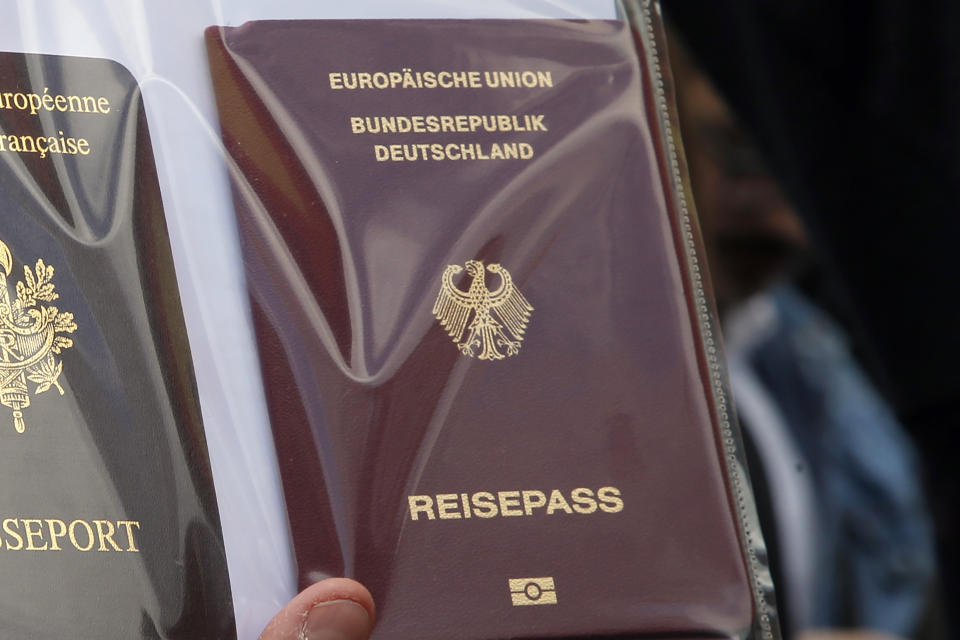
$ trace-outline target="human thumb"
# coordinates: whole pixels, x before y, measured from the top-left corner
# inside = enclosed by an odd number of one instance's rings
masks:
[[[344,578],[330,578],[317,583],[304,590],[282,609],[261,634],[260,640],[368,640],[372,628],[375,612],[372,596],[360,583]]]

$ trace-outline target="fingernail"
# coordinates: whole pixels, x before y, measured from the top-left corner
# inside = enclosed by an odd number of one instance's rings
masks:
[[[360,604],[350,600],[335,600],[316,604],[308,611],[299,640],[365,640],[369,637],[370,629],[370,618],[366,609]]]

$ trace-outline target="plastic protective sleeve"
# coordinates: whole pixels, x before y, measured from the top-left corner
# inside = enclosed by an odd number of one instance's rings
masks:
[[[230,622],[217,613],[229,612],[221,595],[231,592],[239,639],[255,639],[268,620],[308,580],[342,572],[374,584],[386,621],[397,623],[395,636],[425,638],[419,630],[402,627],[405,610],[416,614],[410,618],[438,619],[434,630],[440,637],[475,637],[442,621],[444,615],[430,610],[430,601],[404,606],[420,596],[411,590],[406,600],[369,569],[379,560],[389,567],[400,543],[449,544],[449,536],[444,537],[444,526],[452,522],[402,523],[403,536],[391,539],[398,547],[357,547],[364,540],[357,532],[361,521],[379,544],[388,538],[398,516],[409,518],[405,503],[366,517],[355,512],[363,504],[351,493],[336,486],[325,486],[337,524],[327,532],[330,554],[341,559],[324,567],[302,562],[303,552],[291,548],[290,514],[295,507],[285,495],[273,439],[279,421],[285,417],[269,411],[263,388],[263,374],[272,364],[257,357],[256,330],[269,325],[271,316],[251,314],[244,270],[260,258],[241,254],[234,210],[242,208],[243,194],[260,194],[244,173],[242,154],[221,142],[222,103],[218,113],[202,30],[212,25],[240,26],[248,21],[358,18],[529,19],[538,23],[562,17],[578,24],[586,20],[609,21],[613,17],[632,24],[632,41],[644,72],[624,82],[643,83],[645,98],[615,103],[635,105],[649,124],[648,132],[630,133],[656,151],[652,155],[640,153],[653,175],[667,214],[666,225],[649,227],[674,252],[676,289],[666,293],[662,302],[672,310],[657,321],[664,327],[681,320],[689,332],[677,338],[678,348],[697,363],[683,390],[692,401],[681,409],[691,422],[706,420],[714,428],[698,445],[713,452],[717,472],[695,468],[687,482],[677,483],[676,492],[692,500],[704,492],[728,508],[722,515],[728,516],[732,527],[706,536],[701,548],[674,548],[665,544],[663,561],[651,562],[647,570],[652,577],[682,570],[696,573],[701,563],[722,576],[730,574],[730,585],[716,587],[721,615],[681,604],[686,594],[628,590],[608,599],[585,600],[576,614],[582,625],[570,634],[626,637],[620,625],[629,609],[663,614],[663,626],[632,630],[634,633],[655,636],[691,620],[702,622],[690,634],[699,637],[779,638],[771,586],[734,414],[730,404],[708,280],[697,258],[702,253],[678,131],[657,3],[628,2],[624,7],[605,1],[512,0],[471,4],[435,0],[403,3],[368,1],[326,7],[312,0],[179,0],[171,3],[88,0],[82,6],[70,0],[17,4],[0,25],[0,50],[116,61],[133,76],[135,102],[129,105],[132,127],[116,153],[124,157],[123,148],[153,151],[149,163],[143,160],[132,179],[128,174],[120,201],[144,197],[157,187],[163,203],[152,201],[150,224],[137,228],[135,236],[93,238],[86,250],[114,254],[116,275],[124,273],[123,264],[137,264],[141,269],[136,285],[144,290],[134,314],[117,304],[113,326],[118,326],[123,358],[134,359],[156,347],[156,361],[149,365],[159,393],[179,396],[155,411],[152,402],[136,407],[136,413],[162,413],[167,436],[178,435],[187,445],[167,464],[167,442],[155,450],[159,458],[138,468],[144,475],[156,467],[175,476],[181,502],[169,503],[146,484],[118,491],[123,505],[156,506],[156,514],[171,514],[165,550],[181,555],[186,566],[139,570],[147,587],[164,582],[155,576],[179,572],[202,576],[201,583],[212,585],[208,602],[221,602],[222,609],[204,612],[190,606],[201,601],[158,586],[159,597],[145,596],[144,621],[126,637],[192,637],[190,630],[177,622],[207,615],[213,628],[208,637],[230,636]],[[345,343],[332,333],[330,327],[314,332],[313,342],[299,345],[306,354],[321,344],[328,360],[301,361],[326,373],[348,368],[354,386],[332,385],[345,395],[325,401],[350,405],[351,393],[361,395],[375,387],[371,372],[398,369],[403,359],[395,355],[407,349],[408,355],[425,334],[428,347],[417,352],[418,359],[442,353],[443,366],[433,369],[444,380],[431,380],[426,375],[402,383],[414,385],[461,385],[478,372],[435,324],[392,335],[404,343],[390,345],[390,334],[351,333]],[[397,486],[412,489],[409,493],[446,493],[561,488],[570,500],[570,490],[581,485],[577,461],[564,452],[587,440],[583,431],[560,429],[544,445],[559,455],[535,460],[524,471],[502,467],[502,485],[479,455],[431,457],[431,446],[442,451],[444,432],[433,430],[413,456],[423,475],[443,476],[428,465],[448,464],[476,471],[478,483],[412,485],[412,474],[395,476]],[[258,120],[275,127],[279,145],[294,150],[283,162],[264,167],[270,173],[285,174],[281,181],[306,175],[311,187],[281,194],[295,200],[304,194],[320,200],[303,203],[308,213],[327,207],[335,218],[338,212],[339,187],[326,179],[337,162],[328,158],[318,173],[308,160],[316,159],[304,145],[312,140],[291,117],[292,105],[272,93],[268,82],[253,85],[252,94],[265,108]],[[532,266],[540,257],[516,248],[510,236],[503,243],[493,234],[494,241],[472,253],[490,257],[520,256],[528,264],[513,273],[520,290],[538,295],[529,300],[536,309],[516,362],[543,348],[537,333],[546,322],[544,292],[548,287]],[[523,534],[551,540],[551,528],[536,529],[536,517],[481,521],[478,516],[469,523],[492,522],[497,534],[477,535],[477,529],[462,529],[482,541],[457,547],[465,564],[500,552],[483,546],[518,534],[509,528],[517,520]],[[516,574],[496,575],[495,609],[482,610],[492,628],[512,616],[548,615],[550,607],[518,607],[502,615],[498,598],[510,605],[507,578],[536,575],[541,567],[522,559],[536,556],[525,551],[516,551]],[[370,315],[373,300],[390,301],[390,295],[349,294],[352,303],[331,307],[307,287],[300,291],[310,304],[317,304],[325,323],[341,314],[348,332],[350,323],[362,317],[368,329],[384,318]],[[275,260],[291,273],[311,270],[320,245],[280,241],[266,248],[267,259]],[[580,545],[568,549],[573,567],[594,570],[589,547],[589,524],[593,515],[573,514],[569,533]],[[65,350],[64,380],[73,375],[77,387],[94,386],[99,372],[88,341],[79,340],[73,353],[85,353],[85,365],[70,365],[73,354]],[[457,573],[458,557],[445,558],[437,567],[404,568],[437,594],[453,588],[442,579]],[[20,615],[18,603],[31,600],[23,593],[0,608],[0,627],[23,632],[23,637],[43,637],[30,625],[35,618]],[[587,391],[630,396],[629,379],[620,386],[600,380],[586,385],[574,378],[554,383],[568,398]],[[618,433],[635,415],[625,417],[612,410],[603,424],[589,424],[611,438],[610,451],[623,451],[635,445]],[[604,540],[606,545],[616,548],[634,532],[644,542],[657,534],[653,519],[614,534],[615,526]],[[588,172],[596,181],[618,173],[616,168],[591,166],[586,148],[583,163],[566,167],[569,183]],[[374,473],[379,468],[400,469],[387,443],[366,459],[363,473]],[[610,474],[593,484],[614,483],[632,471],[624,456],[609,457],[594,466],[600,470],[605,462],[616,461],[603,471]],[[402,226],[379,238],[388,248],[379,254],[371,250],[363,260],[389,257],[404,239]],[[618,235],[641,235],[622,224],[629,216],[621,216],[599,234],[614,238],[617,251],[625,249]],[[504,190],[485,194],[481,184],[475,201],[489,203],[501,198],[513,208],[523,195]],[[351,369],[353,353],[394,352],[394,361],[365,360],[370,369]],[[432,274],[421,292],[418,310],[428,314],[437,294]],[[0,239],[12,238],[17,222],[10,208],[0,211]],[[572,120],[559,147],[570,153],[583,131]],[[108,634],[111,628],[108,602],[101,613],[94,608],[84,611]],[[545,626],[523,621],[512,631],[517,637],[535,638]],[[600,296],[614,280],[584,281],[575,284]],[[636,466],[656,468],[665,462],[637,449]],[[578,335],[569,348],[586,348],[585,345],[603,342],[602,334]],[[135,377],[135,365],[112,373],[116,388]],[[556,580],[559,603],[570,602],[570,581]],[[128,442],[129,432],[119,441],[98,434],[101,448],[115,452],[118,442]],[[304,444],[317,458],[336,458],[336,449],[314,449],[315,442]],[[344,255],[337,268],[351,270],[371,267]],[[593,233],[583,220],[571,216],[568,225],[585,236]],[[212,470],[222,536],[205,474]],[[191,365],[195,371],[203,420],[196,415]],[[19,274],[22,263],[35,258],[32,247],[14,256]],[[671,370],[671,362],[650,364],[650,379],[656,383],[661,368]],[[138,332],[137,317],[155,314],[149,331]],[[654,339],[633,335],[635,342],[663,354]],[[69,278],[65,261],[56,261],[58,286]],[[361,430],[347,433],[345,443],[362,448]],[[229,590],[222,583],[223,567],[218,564],[224,548],[229,576]],[[616,328],[627,316],[605,315],[602,324]],[[517,185],[537,184],[536,175],[521,172]],[[364,282],[375,289],[392,283],[389,277]],[[136,458],[115,464],[131,472],[137,472]],[[55,631],[61,636],[71,635],[67,617]],[[672,447],[670,433],[655,434],[654,440]],[[556,371],[569,365],[561,356],[549,361]],[[444,264],[463,264],[464,258],[451,252]],[[394,490],[384,476],[373,487],[378,490]],[[674,506],[682,511],[682,499],[658,505],[666,511]],[[447,410],[466,411],[446,395]],[[617,189],[633,189],[611,177],[608,184]],[[690,589],[709,601],[702,583]],[[381,263],[379,272],[391,276],[398,272]],[[264,215],[283,218],[283,211],[274,207]],[[189,349],[180,326],[181,303]],[[165,239],[168,228],[175,277]],[[611,370],[633,366],[618,359]],[[496,404],[475,396],[478,407]],[[459,232],[444,230],[456,245]],[[447,186],[441,176],[435,180],[438,191]],[[474,222],[482,226],[492,219],[478,216]],[[112,299],[111,294],[100,290],[98,300]],[[579,203],[582,210],[591,210],[594,202]],[[267,395],[279,393],[267,380]],[[634,265],[636,278],[649,274]],[[624,577],[624,585],[646,583]],[[623,542],[625,549],[632,550],[642,545]],[[368,189],[373,193],[382,187],[374,181]],[[69,310],[70,298],[56,303]],[[319,389],[299,389],[308,397]],[[342,251],[349,246],[335,242],[333,248]],[[401,201],[406,196],[401,189],[393,194]],[[100,314],[111,315],[102,300]],[[448,478],[455,477],[456,468],[445,470]],[[696,513],[681,516],[693,524]],[[0,563],[7,561],[6,550],[0,551]],[[244,55],[234,52],[244,70]],[[123,479],[106,475],[108,484]],[[557,536],[563,537],[563,525],[557,525]],[[26,190],[26,181],[12,190]],[[412,525],[430,524],[429,531]],[[418,202],[427,207],[433,206],[427,199]],[[602,259],[620,259],[622,256],[602,256]],[[109,270],[109,260],[103,260],[103,269]],[[498,279],[488,276],[491,288]],[[596,157],[606,157],[598,146]]]
[[[746,460],[741,431],[731,397],[729,380],[723,361],[723,346],[718,327],[717,314],[709,273],[705,267],[704,250],[681,135],[674,87],[667,54],[667,42],[660,3],[647,0],[625,0],[623,7],[635,31],[644,63],[653,82],[650,94],[655,103],[659,132],[664,145],[662,170],[668,183],[679,242],[683,246],[694,305],[691,311],[695,323],[699,326],[702,352],[711,381],[711,393],[715,424],[722,438],[721,444],[732,500],[737,506],[743,546],[753,586],[753,595],[756,612],[753,633],[756,638],[779,638],[781,634],[775,603],[775,593]]]
[[[208,30],[208,49],[233,185],[262,367],[301,586],[328,575],[345,574],[367,583],[379,603],[379,633],[392,638],[478,638],[653,634],[778,636],[762,542],[728,395],[709,294],[697,257],[700,246],[678,148],[660,27],[654,6],[632,7],[633,31],[620,22],[567,23],[279,21]],[[451,91],[432,101],[387,76],[399,59],[414,89],[419,71],[438,64],[527,68],[533,60],[564,78],[556,91],[526,92],[515,98]],[[497,136],[477,134],[468,145],[436,128],[385,130],[391,113],[410,124],[413,114],[498,113],[521,119],[508,126],[526,133],[528,163],[497,163]],[[623,483],[630,513],[603,519],[559,516],[565,489]],[[549,574],[558,601],[576,604],[525,614],[503,609],[507,576]],[[477,296],[497,282],[523,291],[507,316],[470,316],[463,293]],[[527,520],[500,518],[480,504],[496,493],[501,515],[527,515]],[[366,84],[338,70],[382,71]],[[559,559],[590,540],[597,553]],[[521,492],[533,502],[514,514],[509,501]],[[306,87],[297,81],[313,72],[319,81]]]

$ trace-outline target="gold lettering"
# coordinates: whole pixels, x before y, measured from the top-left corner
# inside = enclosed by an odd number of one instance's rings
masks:
[[[459,505],[457,494],[438,494],[436,497],[437,510],[441,519],[460,519],[462,516],[457,509]]]
[[[80,551],[90,551],[93,547],[95,542],[93,530],[87,522],[83,520],[73,520],[68,527],[68,535],[71,542],[76,549]],[[83,526],[86,531],[86,533],[89,544],[85,546],[81,546],[78,541],[76,536],[75,529],[78,524]]]
[[[573,512],[563,495],[559,490],[554,489],[551,493],[550,499],[547,508],[547,514],[552,514],[559,509],[569,514]]]
[[[420,513],[426,513],[428,519],[433,520],[436,518],[433,507],[433,499],[428,495],[421,495],[417,496],[409,496],[408,500],[411,518],[414,521],[418,520]]]
[[[522,498],[525,515],[532,515],[534,508],[541,508],[547,504],[546,496],[542,491],[534,490],[526,490],[522,492]]]
[[[126,551],[131,552],[139,552],[134,539],[132,527],[136,527],[139,531],[140,527],[140,523],[137,521],[128,521],[118,521],[117,525],[125,528],[127,536],[128,546]]]
[[[19,533],[14,529],[17,527],[18,519],[8,518],[2,521],[3,531],[10,537],[16,540],[16,546],[13,546],[9,540],[7,542],[7,549],[14,551],[23,549],[23,539]]]
[[[568,514],[617,513],[623,510],[624,504],[620,489],[608,485],[595,490],[583,487],[570,490],[553,489],[548,492],[543,490],[510,490],[494,492],[457,493],[407,496],[411,520],[419,520],[424,513],[427,520],[448,520],[459,519],[528,516],[536,516],[538,512],[550,515],[559,512]]]
[[[602,487],[597,491],[597,496],[600,501],[600,509],[605,512],[610,513],[616,513],[621,512],[624,508],[624,502],[621,496],[620,490],[614,487]]]
[[[61,540],[68,539],[76,551],[88,552],[97,545],[99,551],[132,552],[139,552],[134,535],[134,529],[140,530],[140,522],[134,521],[91,520],[75,519],[68,526],[62,518],[7,518],[2,521],[2,530],[5,535],[0,538],[0,549],[5,545],[9,551],[64,551]],[[121,528],[126,535],[125,541],[120,536]],[[127,543],[127,549],[122,548],[123,541]]]
[[[573,508],[577,513],[586,514],[594,513],[597,509],[597,503],[593,496],[593,491],[586,488],[576,488],[571,493],[571,498],[573,502]]]
[[[523,511],[517,507],[521,507],[520,495],[520,491],[501,491],[497,493],[501,516],[523,516]]]
[[[33,540],[38,537],[43,540],[42,521],[38,519],[24,519],[22,520],[27,543],[26,550],[33,551],[42,551],[47,550],[48,545],[45,541],[42,547],[36,546]],[[36,525],[36,530],[33,530],[33,525]]]
[[[59,131],[60,137],[53,136],[45,137],[37,137],[26,135],[10,135],[0,134],[0,152],[37,153],[41,159],[53,154],[78,155],[90,155],[90,143],[85,139],[65,138],[63,132]]]
[[[115,528],[112,522],[104,520],[93,520],[97,531],[97,535],[99,542],[98,551],[111,551],[106,546],[105,542],[109,542],[113,551],[121,551],[121,549],[116,543],[113,538]],[[104,531],[104,527],[108,527],[106,531]]]
[[[58,539],[66,536],[67,532],[66,524],[63,520],[55,519],[46,519],[51,540],[50,547],[50,551],[58,551],[62,548],[59,546]],[[55,524],[57,527],[55,530]]]
[[[31,153],[35,153],[37,152],[35,139],[31,136],[23,135],[20,138],[20,149],[24,152]]]
[[[434,89],[439,87],[445,89],[468,88],[474,89],[486,87],[493,88],[549,88],[554,86],[552,71],[479,71],[475,70],[461,71],[415,71],[404,67],[399,71],[351,72],[328,72],[328,84],[331,90],[350,89]],[[100,104],[101,113],[107,113],[109,106]],[[19,96],[24,94],[11,94],[16,105]]]
[[[487,492],[479,492],[472,495],[471,501],[476,515],[481,518],[489,518],[496,517],[499,513],[494,494]]]

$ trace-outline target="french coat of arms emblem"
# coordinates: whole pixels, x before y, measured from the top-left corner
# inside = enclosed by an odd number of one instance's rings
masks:
[[[26,427],[22,410],[31,404],[31,391],[27,383],[33,383],[33,394],[40,394],[54,386],[62,396],[64,391],[59,382],[63,363],[57,357],[63,349],[73,346],[73,340],[65,335],[78,329],[72,313],[63,311],[52,305],[43,305],[59,298],[53,282],[54,267],[46,264],[41,258],[37,260],[34,268],[24,264],[24,279],[16,283],[13,299],[7,281],[14,267],[9,247],[0,240],[0,404],[11,409],[15,430],[22,434]]]

